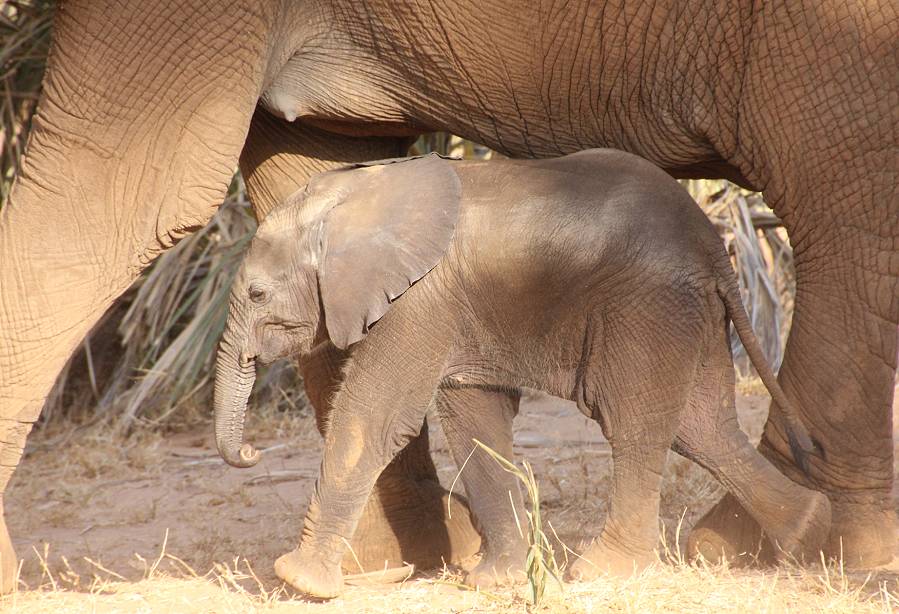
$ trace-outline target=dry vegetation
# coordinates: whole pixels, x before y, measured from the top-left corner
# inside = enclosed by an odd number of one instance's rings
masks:
[[[99,323],[61,376],[7,497],[7,512],[23,562],[20,591],[0,601],[0,610],[18,612],[142,611],[241,612],[262,610],[363,611],[656,611],[899,612],[899,583],[890,571],[869,577],[845,573],[838,564],[747,571],[690,564],[680,559],[681,537],[720,494],[720,488],[695,466],[673,455],[666,474],[662,515],[666,540],[659,547],[668,562],[636,578],[566,586],[561,594],[550,580],[540,607],[532,607],[532,586],[486,593],[461,590],[457,568],[417,576],[399,585],[353,585],[341,599],[327,604],[308,604],[291,595],[274,578],[270,563],[294,542],[318,463],[319,440],[290,364],[277,364],[259,377],[248,428],[257,440],[269,443],[264,462],[249,474],[224,467],[214,453],[208,423],[212,349],[224,323],[224,300],[238,260],[256,225],[237,175],[222,208],[209,225],[157,260]],[[530,513],[544,520],[531,529],[551,537],[542,554],[565,566],[568,545],[576,548],[578,536],[597,532],[604,516],[611,459],[596,427],[538,397],[517,423],[516,454],[532,463],[540,492]],[[692,181],[686,185],[720,231],[733,256],[749,311],[772,361],[779,364],[791,314],[793,286],[791,252],[784,231],[760,197],[724,182]],[[38,89],[49,38],[52,1],[10,0],[0,10],[0,207],[17,171]],[[470,142],[439,133],[421,138],[415,147],[482,159],[493,153]],[[745,423],[757,438],[765,400],[741,398]],[[443,481],[448,485],[457,472],[438,433],[433,446]],[[736,343],[744,391],[757,389]]]
[[[86,593],[48,587],[8,600],[11,612],[218,612],[308,612],[319,614],[354,612],[541,612],[713,612],[718,613],[773,612],[854,614],[895,612],[899,601],[885,586],[848,577],[835,568],[819,574],[797,569],[779,569],[765,574],[740,572],[721,567],[683,566],[660,568],[628,580],[601,581],[567,587],[564,592],[551,595],[538,607],[529,607],[525,591],[505,589],[488,594],[456,589],[459,575],[450,572],[412,580],[396,586],[353,586],[344,597],[329,603],[316,604],[290,597],[280,588],[266,588],[243,559],[200,576],[185,565],[180,575],[149,569],[145,578],[135,582],[123,582],[102,572],[92,578]],[[161,561],[178,559],[162,554]]]
[[[0,6],[0,148],[0,205],[6,202],[10,185],[20,165],[31,117],[39,94],[43,68],[49,44],[53,2],[46,0],[6,0]]]

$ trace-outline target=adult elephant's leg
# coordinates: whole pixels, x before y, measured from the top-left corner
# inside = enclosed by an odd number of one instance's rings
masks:
[[[352,545],[354,553],[366,570],[382,568],[385,560],[391,565],[400,565],[404,560],[424,567],[440,564],[441,560],[453,562],[477,552],[480,542],[463,499],[454,501],[452,519],[447,516],[448,493],[440,486],[428,447],[428,435],[426,427],[394,460],[380,476],[359,523]],[[405,138],[359,138],[336,135],[296,122],[288,123],[259,108],[254,117],[240,163],[251,201],[260,219],[289,195],[304,185],[310,175],[347,163],[405,155],[410,141]],[[324,344],[301,365],[305,386],[322,432],[330,409],[329,399],[340,381],[340,368],[346,355],[329,344]],[[348,571],[359,571],[351,554],[343,563]]]
[[[897,325],[899,318],[899,215],[895,195],[895,173],[886,172],[895,161],[885,161],[886,153],[872,154],[863,159],[873,167],[860,174],[849,162],[830,172],[813,175],[815,182],[798,180],[796,191],[772,200],[776,210],[785,221],[794,246],[797,286],[792,326],[779,379],[787,395],[796,401],[804,422],[824,450],[824,458],[812,458],[810,478],[795,468],[784,435],[770,417],[759,450],[792,479],[826,493],[832,502],[833,523],[825,554],[842,558],[848,566],[871,567],[889,562],[898,551],[899,527],[891,495],[893,484],[892,408],[897,356]],[[743,551],[759,529],[734,499],[728,495],[696,525],[708,551]],[[802,208],[787,206],[790,197],[801,202]],[[780,410],[772,404],[772,417]]]
[[[23,166],[8,203],[0,213],[0,499],[21,456],[25,440],[59,371],[88,330],[152,259],[191,230],[206,223],[220,203],[234,169],[250,120],[267,62],[268,38],[247,36],[235,43],[233,31],[267,31],[275,20],[273,12],[258,2],[248,9],[230,1],[217,8],[205,1],[200,11],[189,1],[167,9],[152,3],[127,7],[115,2],[76,0],[62,4],[54,22],[54,43]],[[16,561],[4,520],[0,519],[0,591],[12,590]]]
[[[787,394],[796,401],[805,423],[826,452],[826,459],[813,459],[810,480],[795,470],[783,437],[770,419],[759,449],[792,478],[825,492],[832,502],[833,522],[827,552],[857,566],[874,566],[889,561],[896,551],[899,529],[891,498],[893,478],[892,404],[896,370],[899,315],[899,202],[896,197],[895,88],[897,65],[895,45],[899,14],[889,2],[873,13],[854,3],[830,3],[831,11],[794,13],[784,5],[767,5],[755,14],[754,38],[747,49],[751,59],[745,68],[739,119],[731,156],[747,178],[764,189],[766,198],[786,225],[795,254],[797,292],[791,332],[779,378]],[[738,536],[752,534],[750,519],[727,497],[699,525],[716,529],[720,538],[739,543]]]
[[[474,528],[465,500],[453,495],[452,517],[448,516],[449,494],[441,487],[429,451],[428,427],[426,421],[420,435],[412,440],[381,474],[359,522],[351,544],[353,550],[344,557],[343,566],[350,573],[360,572],[359,565],[366,571],[401,565],[406,562],[422,567],[438,566],[442,560],[451,563],[475,554],[480,546],[480,537]],[[319,430],[324,436],[331,407],[330,402],[339,384],[347,353],[327,342],[318,346],[310,357],[301,363],[300,368],[309,398],[315,410]]]
[[[357,162],[405,156],[412,142],[412,138],[398,137],[354,137],[332,133],[303,123],[299,120],[291,122],[275,117],[259,105],[254,114],[239,162],[251,203],[260,221],[277,205],[303,186],[312,175]]]
[[[827,454],[824,460],[813,458],[810,480],[795,468],[783,432],[769,419],[759,450],[792,479],[827,493],[832,503],[833,522],[826,550],[828,556],[842,557],[847,565],[869,567],[889,562],[896,554],[899,530],[891,494],[893,479],[892,405],[897,346],[897,271],[895,222],[884,220],[885,228],[894,225],[892,238],[884,231],[867,231],[834,221],[829,232],[816,244],[796,252],[797,293],[792,328],[779,379],[787,394],[798,401],[803,421]],[[692,539],[706,542],[690,546],[710,551],[752,552],[750,545],[759,533],[756,523],[729,494],[698,523]],[[772,405],[773,416],[780,410]]]

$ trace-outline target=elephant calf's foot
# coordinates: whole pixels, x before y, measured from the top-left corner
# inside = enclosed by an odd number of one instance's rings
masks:
[[[485,553],[480,562],[470,571],[465,575],[464,584],[485,589],[496,586],[512,584],[522,582],[527,579],[525,569],[527,561],[527,547],[524,543],[521,548],[517,548],[513,551],[496,554]]]
[[[343,589],[343,579],[339,566],[327,563],[323,558],[305,554],[299,548],[278,558],[274,566],[276,575],[295,590],[306,595],[320,599],[331,599],[340,595]]]
[[[421,569],[436,567],[444,563],[453,564],[472,556],[480,549],[481,539],[473,525],[469,510],[463,498],[452,495],[451,517],[448,511],[450,495],[438,482],[428,479],[416,479],[405,476],[382,475],[366,506],[351,543],[352,550],[343,559],[343,568],[349,573],[369,572],[387,567],[397,567],[410,563]]]
[[[621,577],[628,577],[645,569],[658,560],[654,553],[650,552],[621,553],[605,544],[601,538],[595,540],[573,563],[566,572],[566,579],[576,581],[591,581],[605,574]]]

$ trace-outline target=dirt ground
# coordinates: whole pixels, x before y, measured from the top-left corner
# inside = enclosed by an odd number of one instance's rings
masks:
[[[7,494],[6,515],[22,562],[20,591],[0,601],[1,611],[243,612],[260,610],[359,611],[524,611],[528,602],[527,586],[483,594],[458,587],[459,570],[451,568],[417,574],[402,584],[350,586],[342,598],[325,604],[307,603],[283,588],[271,570],[274,559],[295,546],[317,471],[321,446],[311,415],[302,413],[252,419],[248,436],[265,451],[261,462],[249,471],[226,466],[215,452],[211,426],[171,436],[144,434],[124,440],[101,434],[36,434]],[[681,564],[660,566],[630,580],[603,580],[551,590],[546,607],[553,611],[799,611],[876,612],[899,611],[899,569],[883,570],[872,576],[842,573],[837,565],[804,570],[790,567],[746,571]],[[576,547],[581,536],[597,534],[604,517],[611,466],[610,450],[597,425],[587,420],[571,405],[544,396],[528,397],[516,422],[515,454],[533,464],[540,488],[545,530],[552,529],[565,544]],[[702,469],[671,453],[661,498],[667,550],[675,554],[691,527],[723,492]],[[754,440],[759,438],[768,403],[766,396],[742,394],[737,401],[742,425]],[[449,487],[457,471],[435,420],[431,420],[433,453],[442,482]],[[565,557],[557,545],[557,560]]]

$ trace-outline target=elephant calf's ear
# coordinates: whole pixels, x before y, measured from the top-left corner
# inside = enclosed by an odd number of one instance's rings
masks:
[[[335,177],[345,196],[326,216],[319,269],[321,294],[327,329],[332,342],[343,349],[362,339],[368,329],[386,313],[390,303],[431,270],[443,256],[454,234],[461,198],[461,183],[450,162],[435,156],[428,156],[407,161],[338,172],[344,177]]]

